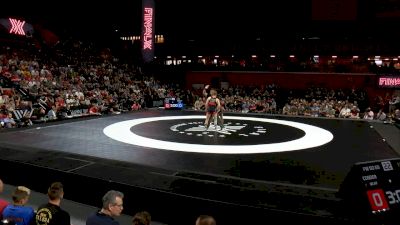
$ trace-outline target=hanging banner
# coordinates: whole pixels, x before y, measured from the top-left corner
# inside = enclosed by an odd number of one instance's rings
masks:
[[[153,60],[154,56],[154,24],[155,14],[154,5],[154,0],[143,0],[142,3],[142,34],[141,38],[142,42],[142,57],[144,62],[149,62]]]

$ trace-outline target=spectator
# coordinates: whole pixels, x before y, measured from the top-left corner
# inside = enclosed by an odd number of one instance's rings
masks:
[[[354,119],[358,119],[360,118],[359,114],[359,110],[360,111],[356,105],[353,105],[350,111],[350,117],[348,117]]]
[[[49,120],[56,120],[57,118],[57,112],[56,107],[54,104],[49,111],[48,110],[47,116]]]
[[[202,98],[198,97],[194,104],[194,110],[202,110],[203,105],[204,107],[204,102]]]
[[[110,190],[104,195],[102,199],[103,205],[101,210],[89,216],[86,221],[86,225],[119,225],[118,221],[114,220],[114,217],[120,216],[123,209],[123,200],[124,194],[118,191],[112,190]]]
[[[374,118],[374,112],[370,109],[372,108],[368,107],[365,112],[364,115],[363,119],[369,120],[373,120]]]
[[[133,111],[137,111],[141,109],[141,105],[136,101],[132,104],[131,109]]]
[[[387,116],[383,110],[381,109],[380,109],[376,116],[376,119],[381,121],[385,121],[387,117]]]
[[[349,118],[351,114],[351,110],[348,104],[344,104],[346,105],[340,110],[339,117],[344,118]]]
[[[0,199],[0,219],[2,218],[2,214],[5,207],[6,208],[9,203],[5,200],[4,199]],[[1,179],[0,180],[0,193],[2,193],[4,188],[4,185]]]
[[[23,186],[18,186],[14,191],[12,195],[13,204],[12,205],[10,204],[4,209],[3,214],[3,219],[5,219],[14,223],[17,225],[27,225],[31,224],[35,214],[33,208],[31,207],[25,206],[29,199],[30,195],[30,189],[27,188]]]
[[[400,109],[396,109],[394,113],[393,112],[392,120],[396,123],[400,124]]]
[[[59,182],[55,182],[51,184],[48,190],[48,196],[49,200],[47,204],[42,205],[38,208],[35,219],[37,225],[71,225],[69,213],[60,208],[60,204],[62,199],[64,195],[63,184]]]
[[[394,94],[392,98],[389,102],[389,114],[391,114],[398,108],[400,108],[400,96],[395,95]]]
[[[139,212],[134,215],[132,221],[132,225],[150,225],[151,221],[151,217],[150,213],[146,211],[141,211],[143,212]]]
[[[282,110],[282,114],[285,115],[289,115],[290,113],[290,106],[287,102],[287,105],[286,103]]]
[[[4,127],[9,128],[15,128],[17,125],[16,121],[14,120],[11,112],[10,111],[7,115],[7,117],[3,119],[4,125]]]
[[[93,104],[94,105],[91,105],[88,111],[89,113],[89,115],[101,115],[99,108],[98,109],[97,105]]]
[[[215,220],[212,216],[206,215],[200,215],[197,219],[195,225],[216,225],[216,221]]]

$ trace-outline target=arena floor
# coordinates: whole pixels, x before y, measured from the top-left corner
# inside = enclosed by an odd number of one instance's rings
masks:
[[[97,117],[37,125],[31,128],[4,132],[0,133],[0,159],[10,161],[39,166],[65,172],[114,181],[134,186],[138,186],[196,197],[239,204],[288,209],[288,207],[300,211],[303,206],[288,206],[281,196],[302,197],[306,196],[324,201],[334,201],[341,184],[353,163],[400,157],[395,149],[376,127],[385,125],[353,120],[289,117],[253,114],[225,114],[225,130],[212,126],[207,131],[202,125],[204,121],[204,113],[192,111],[169,111],[158,109],[111,116]]]

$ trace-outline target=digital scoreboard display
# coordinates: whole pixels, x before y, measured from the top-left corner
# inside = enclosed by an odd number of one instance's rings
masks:
[[[365,214],[369,214],[369,215],[390,220],[393,215],[400,215],[400,158],[393,158],[395,159],[390,159],[356,163],[346,177],[342,185],[340,192],[344,193],[344,197],[354,206],[353,210],[356,211],[358,210]]]
[[[183,104],[182,100],[178,100],[178,99],[170,97],[171,98],[165,98],[164,101],[164,109],[181,109],[183,108]]]

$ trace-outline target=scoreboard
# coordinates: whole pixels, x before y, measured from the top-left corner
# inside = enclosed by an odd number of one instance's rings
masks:
[[[346,177],[339,192],[350,204],[355,212],[372,217],[379,218],[379,220],[386,220],[390,221],[393,215],[400,216],[400,158],[392,158],[394,159],[389,159],[357,163],[353,165],[352,169]]]
[[[375,163],[370,163],[362,166],[362,179],[366,188],[366,193],[371,209],[373,213],[379,212],[387,210],[398,210],[400,207],[400,178],[399,180],[400,172],[400,160],[398,159],[396,160],[392,160],[382,161]]]
[[[182,100],[176,99],[178,98],[169,97],[164,99],[164,109],[181,109],[183,108],[183,104]]]

